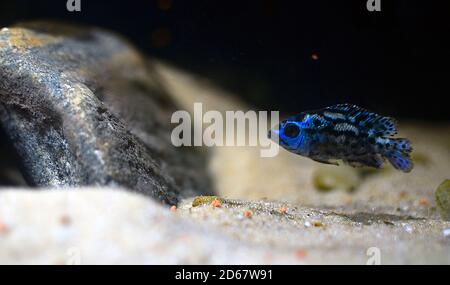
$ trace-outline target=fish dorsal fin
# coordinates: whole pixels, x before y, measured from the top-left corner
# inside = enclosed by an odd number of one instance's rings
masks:
[[[361,128],[366,128],[368,133],[380,136],[392,136],[397,133],[396,122],[393,118],[381,116],[377,114],[355,105],[347,104],[336,104],[338,105],[331,106],[324,109],[324,116],[328,117],[332,119],[343,119],[345,118],[354,124],[358,124]]]

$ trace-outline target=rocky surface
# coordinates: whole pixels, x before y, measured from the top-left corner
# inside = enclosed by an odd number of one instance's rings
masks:
[[[204,192],[210,189],[204,165],[204,158],[201,153],[177,149],[170,144],[170,115],[175,108],[164,89],[159,85],[161,81],[146,61],[124,40],[108,32],[89,27],[77,28],[57,23],[41,23],[37,22],[18,25],[10,28],[3,28],[0,33],[0,121],[6,137],[16,150],[24,177],[30,185],[60,187],[90,185],[122,186],[151,196],[168,204],[176,204],[181,196]]]
[[[198,150],[177,149],[170,146],[170,113],[177,109],[193,111],[193,102],[203,102],[203,110],[248,110],[248,106],[209,82],[156,60],[147,61],[123,40],[107,32],[91,28],[56,27],[47,23],[22,25],[0,31],[0,75],[6,79],[0,82],[0,180],[3,185],[14,185],[22,188],[0,188],[0,264],[105,264],[199,264],[328,264],[341,263],[361,264],[372,263],[378,251],[381,264],[450,264],[450,222],[443,219],[438,210],[447,207],[447,188],[440,192],[438,205],[435,200],[437,187],[449,177],[450,155],[450,127],[449,123],[400,122],[400,136],[412,139],[415,169],[408,175],[388,167],[382,170],[360,169],[322,165],[282,150],[275,158],[261,158],[258,147],[222,147]],[[156,201],[179,205],[175,212]],[[114,186],[106,188],[79,188],[84,185]],[[197,197],[193,197],[213,192],[219,197]],[[54,188],[24,188],[28,184]]]

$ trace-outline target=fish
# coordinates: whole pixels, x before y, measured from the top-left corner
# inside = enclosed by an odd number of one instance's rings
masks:
[[[382,168],[386,158],[394,168],[407,173],[411,171],[414,166],[410,156],[413,149],[409,140],[404,138],[393,138],[397,133],[397,124],[394,118],[377,114],[355,105],[345,103],[335,105],[312,111],[306,111],[282,121],[268,132],[268,137],[279,144],[283,148],[290,152],[309,158],[317,162],[334,165],[338,165],[342,162],[353,167],[361,167],[366,166],[376,168]]]

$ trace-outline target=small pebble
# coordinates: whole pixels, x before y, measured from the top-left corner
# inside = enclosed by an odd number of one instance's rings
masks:
[[[298,250],[295,253],[295,254],[298,258],[302,259],[306,257],[307,257],[307,251],[302,249]]]
[[[65,226],[67,226],[71,224],[71,220],[69,216],[67,215],[63,215],[62,217],[61,215],[60,222],[61,224]]]
[[[0,234],[5,234],[9,232],[9,227],[4,223],[0,220]]]
[[[253,216],[253,212],[251,210],[247,210],[244,212],[244,216],[247,218],[251,218]]]
[[[419,204],[423,206],[427,206],[429,204],[429,200],[426,198],[424,197],[419,200]]]
[[[403,191],[399,193],[399,197],[400,199],[404,199],[408,197],[408,193],[405,191]]]
[[[196,207],[204,205],[210,204],[215,200],[217,200],[221,202],[222,203],[223,201],[224,200],[216,196],[199,196],[195,198],[192,203],[192,207]]]
[[[443,233],[444,237],[449,238],[450,236],[450,228],[443,230]]]
[[[409,206],[405,205],[404,205],[400,207],[400,211],[403,212],[408,212],[409,210]]]
[[[307,221],[305,221],[304,226],[308,228],[312,226],[311,222]]]
[[[443,220],[450,221],[450,179],[446,180],[440,184],[435,193],[436,205],[439,212]]]
[[[405,231],[410,234],[414,231],[414,229],[411,225],[405,224],[404,227]]]
[[[313,225],[316,227],[322,227],[323,225],[324,224],[320,221],[317,221],[313,222]]]
[[[215,199],[211,202],[211,206],[214,208],[218,208],[222,206],[220,205],[222,205],[220,200],[216,199]]]
[[[281,207],[279,210],[279,213],[283,215],[286,214],[287,210],[285,207]]]

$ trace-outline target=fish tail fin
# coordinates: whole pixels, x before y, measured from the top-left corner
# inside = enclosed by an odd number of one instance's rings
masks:
[[[406,139],[400,138],[390,139],[387,144],[387,149],[384,155],[395,168],[405,172],[410,172],[413,168],[413,163],[410,157],[410,153],[412,152],[412,147],[410,141]]]
[[[393,148],[396,150],[407,153],[411,153],[412,151],[412,146],[409,140],[408,139],[400,138],[395,138],[393,139],[389,139],[390,143],[393,144]]]

